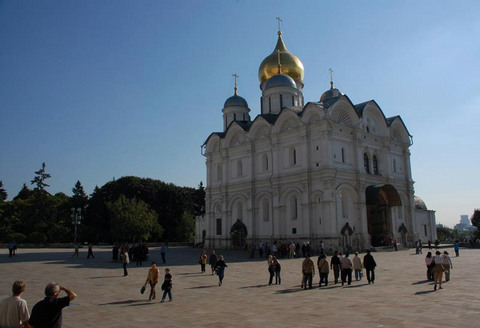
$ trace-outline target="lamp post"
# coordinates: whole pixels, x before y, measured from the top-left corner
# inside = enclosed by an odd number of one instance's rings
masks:
[[[72,222],[73,226],[74,224],[74,245],[78,244],[77,243],[77,226],[81,224],[81,217],[82,219],[81,212],[81,208],[71,208],[72,214],[71,213]]]

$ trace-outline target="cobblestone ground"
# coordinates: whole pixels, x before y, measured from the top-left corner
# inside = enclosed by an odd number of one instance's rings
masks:
[[[330,286],[318,288],[318,273],[314,278],[316,287],[310,290],[300,289],[301,259],[280,259],[282,266],[282,284],[269,286],[266,261],[258,259],[247,260],[243,251],[217,251],[218,255],[223,254],[228,265],[223,286],[218,287],[218,278],[209,274],[202,274],[197,261],[201,250],[183,247],[172,247],[167,254],[167,262],[173,276],[173,302],[159,303],[159,295],[156,301],[148,302],[148,290],[141,296],[140,289],[146,278],[150,262],[144,262],[143,267],[137,267],[134,262],[129,265],[129,275],[124,278],[121,264],[111,262],[111,248],[94,248],[95,259],[86,259],[86,249],[81,249],[80,258],[72,258],[73,249],[19,249],[17,256],[9,258],[6,250],[0,251],[0,272],[1,276],[0,297],[5,297],[9,295],[13,281],[19,279],[26,281],[27,289],[24,295],[30,308],[43,297],[44,286],[51,281],[56,281],[75,291],[78,295],[71,306],[64,309],[63,328],[106,327],[331,327],[478,327],[480,323],[480,308],[479,277],[480,250],[461,249],[461,257],[451,257],[454,265],[451,280],[443,285],[443,290],[433,291],[433,284],[426,280],[424,260],[425,250],[423,255],[415,255],[413,250],[373,253],[377,263],[375,284],[368,285],[365,279],[344,287],[332,284],[333,274],[329,275]],[[161,262],[159,248],[152,248],[149,259]],[[159,264],[163,277],[163,264]],[[450,255],[454,254],[453,249],[448,249]],[[157,294],[161,292],[158,285]]]

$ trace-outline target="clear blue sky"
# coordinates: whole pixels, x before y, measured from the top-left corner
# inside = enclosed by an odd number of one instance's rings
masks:
[[[61,192],[70,193],[76,181],[80,180],[89,194],[113,178],[130,175],[158,179],[179,185],[196,187],[205,177],[205,161],[199,148],[211,132],[222,130],[222,109],[224,101],[233,94],[233,72],[239,75],[239,92],[248,102],[254,118],[259,112],[260,92],[257,71],[262,60],[273,51],[276,41],[277,15],[283,18],[283,36],[288,49],[300,58],[305,68],[305,101],[316,101],[329,86],[329,67],[334,68],[335,85],[355,103],[375,99],[387,116],[401,115],[415,141],[411,149],[415,191],[437,215],[437,222],[452,226],[458,222],[461,214],[471,215],[479,206],[480,118],[480,34],[480,1],[221,1],[46,0],[40,1],[0,0],[0,177],[11,199],[45,162],[51,175],[49,193]]]

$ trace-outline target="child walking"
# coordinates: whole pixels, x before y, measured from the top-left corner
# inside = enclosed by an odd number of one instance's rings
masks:
[[[165,274],[164,281],[161,288],[162,288],[163,292],[164,290],[163,295],[161,301],[161,303],[163,303],[168,293],[169,300],[171,303],[172,299],[172,295],[171,293],[172,285],[172,276],[170,273],[170,269],[168,268],[165,269]]]

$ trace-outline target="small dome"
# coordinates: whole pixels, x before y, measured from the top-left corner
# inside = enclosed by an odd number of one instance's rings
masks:
[[[248,105],[245,99],[237,95],[233,95],[225,101],[224,106],[224,107],[237,106],[244,107],[248,108]]]
[[[289,87],[296,88],[296,84],[295,82],[290,76],[282,74],[279,74],[275,75],[269,79],[267,81],[265,85],[264,90],[275,87],[285,86]]]
[[[323,93],[320,99],[320,102],[324,102],[329,99],[341,96],[344,95],[337,89],[332,87],[332,88]]]
[[[419,197],[415,196],[414,199],[415,208],[417,209],[424,210],[428,210],[426,205],[424,201]]]
[[[288,51],[285,45],[281,36],[281,31],[278,34],[278,40],[275,48],[273,52],[263,60],[260,66],[258,71],[258,75],[260,83],[262,83],[272,77],[278,73],[278,69],[279,55],[282,68],[282,72],[287,75],[291,77],[295,80],[299,80],[303,82],[304,74],[304,68],[302,63],[299,58],[294,55]]]

